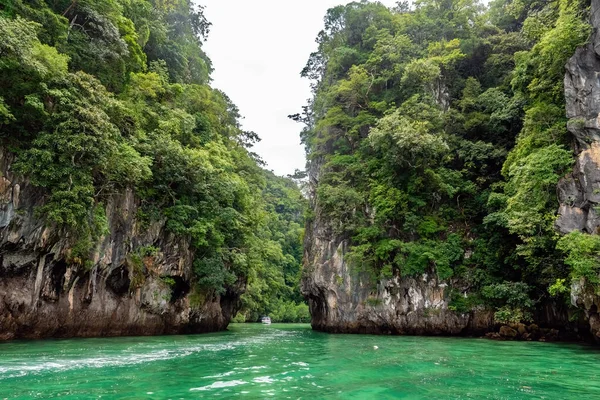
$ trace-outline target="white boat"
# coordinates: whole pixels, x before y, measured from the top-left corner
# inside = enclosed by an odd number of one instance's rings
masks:
[[[261,318],[261,323],[264,324],[271,324],[271,321],[270,317],[266,316]]]

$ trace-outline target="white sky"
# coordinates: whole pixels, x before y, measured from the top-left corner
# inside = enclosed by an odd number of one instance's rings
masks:
[[[311,95],[308,80],[299,76],[311,52],[316,50],[315,38],[323,26],[323,19],[327,9],[349,1],[335,0],[195,0],[206,6],[205,15],[212,24],[210,33],[204,49],[212,60],[215,71],[212,76],[213,86],[224,91],[240,109],[244,129],[255,131],[263,140],[252,149],[268,163],[267,168],[279,175],[286,175],[305,168],[305,153],[298,137],[303,125],[287,119],[287,115],[298,113]],[[393,6],[396,0],[383,0],[384,5]]]

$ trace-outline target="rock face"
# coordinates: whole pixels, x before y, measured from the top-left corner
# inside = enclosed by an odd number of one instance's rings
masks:
[[[12,155],[4,151],[0,155],[0,307],[0,339],[88,336],[144,335],[205,332],[225,329],[238,308],[239,297],[245,282],[239,283],[222,296],[203,297],[192,293],[190,282],[192,271],[193,253],[185,239],[175,237],[166,231],[164,220],[144,225],[136,218],[139,203],[132,191],[115,194],[105,203],[109,232],[99,240],[90,263],[85,266],[71,252],[75,238],[57,228],[46,226],[35,215],[35,208],[43,203],[44,193],[10,171]]]
[[[563,233],[579,230],[597,234],[600,226],[600,216],[596,208],[600,203],[600,49],[600,3],[592,2],[591,17],[594,30],[588,44],[578,49],[575,54],[566,64],[565,87],[566,109],[568,120],[568,129],[574,137],[574,145],[577,156],[577,162],[572,173],[562,179],[558,186],[558,192],[560,204],[559,217],[556,224],[558,229]]]
[[[591,23],[594,29],[587,45],[578,49],[566,65],[565,86],[566,109],[569,120],[568,127],[574,138],[574,144],[577,160],[573,172],[559,182],[558,193],[560,203],[559,214],[556,224],[558,230],[564,234],[577,230],[593,234],[600,234],[600,156],[600,2],[591,1]],[[584,309],[590,324],[591,333],[600,341],[600,320],[598,314],[598,306],[600,298],[592,287],[583,280],[573,284],[571,295],[573,305]]]
[[[445,291],[447,285],[425,275],[420,279],[407,278],[403,279],[397,278],[381,282],[375,291],[359,277],[352,277],[347,270],[349,266],[340,259],[319,265],[321,266],[303,281],[303,291],[309,301],[312,319],[312,327],[317,330],[335,333],[409,334],[420,335],[446,335],[481,334],[494,328],[493,313],[484,311],[465,313],[458,313],[448,309],[448,297]]]
[[[327,227],[325,221],[319,219],[317,206],[317,217],[308,227],[305,238],[305,275],[302,282],[302,291],[308,300],[312,318],[312,327],[317,330],[334,333],[405,334],[414,335],[483,335],[487,333],[489,337],[501,339],[540,340],[587,340],[585,321],[573,321],[574,317],[564,305],[549,302],[538,307],[533,319],[543,327],[532,325],[526,328],[521,323],[510,327],[497,324],[492,311],[481,308],[464,313],[453,310],[450,304],[450,285],[439,281],[434,274],[425,274],[417,278],[403,277],[380,281],[375,288],[367,275],[356,272],[346,258],[347,241],[334,235]],[[600,305],[600,297],[595,300]]]

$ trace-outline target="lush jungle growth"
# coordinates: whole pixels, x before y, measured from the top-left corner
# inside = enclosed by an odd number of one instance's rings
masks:
[[[564,64],[590,35],[589,0],[492,0],[487,7],[475,0],[417,0],[411,3],[401,1],[393,10],[375,2],[355,2],[328,10],[324,30],[317,36],[318,50],[311,55],[301,75],[313,80],[314,97],[302,113],[291,117],[306,124],[302,135],[314,173],[316,209],[319,217],[328,220],[333,233],[350,241],[352,265],[358,270],[369,272],[374,282],[397,275],[408,276],[434,271],[441,280],[452,282],[452,307],[462,312],[479,303],[495,308],[497,321],[530,320],[535,304],[552,295],[559,295],[569,279],[580,276],[582,268],[572,268],[586,255],[596,265],[597,240],[583,248],[569,240],[584,240],[586,235],[574,235],[558,244],[554,224],[557,206],[556,183],[574,164],[566,123],[563,90]]]
[[[0,0],[0,138],[2,147],[17,156],[12,168],[29,177],[32,184],[44,189],[45,197],[38,216],[79,238],[73,245],[71,261],[89,267],[89,254],[107,227],[103,203],[114,193],[132,188],[143,204],[138,219],[142,223],[166,219],[169,231],[189,238],[195,252],[193,289],[202,296],[225,292],[230,286],[250,281],[245,303],[247,313],[267,313],[282,309],[280,319],[298,319],[299,312],[286,314],[284,308],[303,309],[295,290],[300,262],[303,209],[303,198],[294,183],[262,170],[255,155],[248,150],[259,136],[241,129],[238,111],[225,94],[210,87],[211,62],[201,48],[210,28],[201,8],[188,0]]]

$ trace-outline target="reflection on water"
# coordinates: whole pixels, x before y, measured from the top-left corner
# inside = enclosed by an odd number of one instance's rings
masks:
[[[488,399],[537,399],[600,398],[600,379],[598,369],[600,354],[597,349],[576,345],[522,342],[497,342],[480,339],[331,335],[311,331],[309,325],[289,325],[233,324],[229,331],[215,334],[160,337],[61,340],[1,343],[0,348],[0,399],[52,398],[56,397],[78,399],[114,398],[145,399],[248,398],[299,398],[314,399],[327,398]]]

